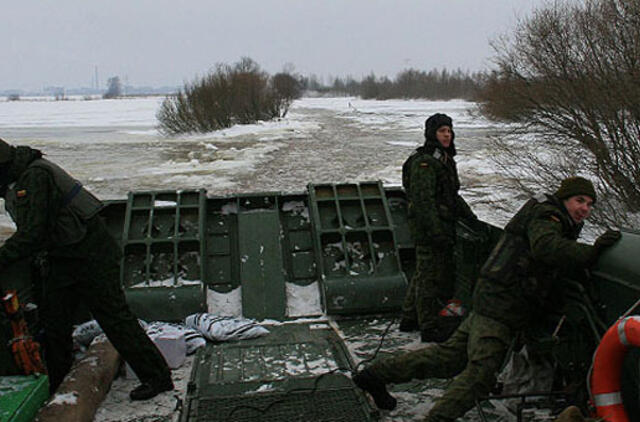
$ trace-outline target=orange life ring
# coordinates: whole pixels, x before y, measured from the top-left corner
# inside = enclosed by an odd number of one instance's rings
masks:
[[[622,402],[621,387],[621,376],[623,360],[630,346],[640,347],[640,317],[632,316],[620,320],[608,329],[601,341],[594,355],[591,377],[591,392],[595,407],[597,416],[608,422],[630,422]]]

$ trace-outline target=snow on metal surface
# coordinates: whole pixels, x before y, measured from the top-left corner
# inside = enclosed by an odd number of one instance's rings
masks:
[[[49,402],[49,404],[69,405],[73,405],[77,404],[78,393],[74,391],[62,394],[55,394]]]
[[[291,283],[286,283],[287,307],[287,316],[292,317],[310,316],[323,314],[320,301],[319,286],[317,281],[307,286],[301,286]]]
[[[212,289],[207,289],[207,298],[208,312],[214,314],[226,316],[242,316],[242,294],[241,287],[239,287],[228,293],[219,293]]]

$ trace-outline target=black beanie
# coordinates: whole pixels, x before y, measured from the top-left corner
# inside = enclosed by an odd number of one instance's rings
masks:
[[[585,195],[591,197],[595,204],[596,198],[596,193],[592,182],[582,177],[577,176],[575,177],[570,177],[563,180],[559,188],[554,195],[559,199],[564,199],[579,195]]]
[[[425,122],[425,132],[424,132],[426,140],[435,140],[436,138],[435,134],[438,129],[443,126],[448,126],[453,130],[453,126],[452,119],[448,115],[440,113],[436,113],[429,117]]]
[[[1,138],[0,141],[0,164],[3,164],[12,161],[14,153],[14,147],[9,144],[3,140]]]

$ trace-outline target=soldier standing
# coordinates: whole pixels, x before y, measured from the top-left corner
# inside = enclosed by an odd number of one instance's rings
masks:
[[[444,341],[451,332],[438,325],[437,313],[453,295],[455,284],[455,268],[454,251],[456,235],[456,219],[474,221],[478,219],[458,192],[460,184],[454,158],[456,154],[452,119],[445,114],[438,113],[429,117],[425,123],[425,143],[414,152],[405,162],[402,169],[403,185],[408,198],[408,221],[409,229],[416,246],[416,269],[408,287],[403,306],[403,316],[399,327],[401,331],[420,330],[422,341]]]
[[[444,394],[431,409],[425,420],[429,422],[450,422],[463,415],[474,406],[476,398],[487,396],[495,384],[497,374],[506,356],[507,351],[516,333],[530,325],[552,298],[553,283],[557,283],[562,273],[587,268],[593,264],[604,249],[614,244],[621,236],[620,231],[608,230],[598,238],[593,246],[576,242],[585,219],[589,216],[596,197],[592,182],[579,176],[563,180],[555,194],[544,194],[531,199],[517,212],[507,225],[501,238],[484,265],[474,291],[473,311],[446,342],[430,345],[422,349],[377,362],[354,376],[354,382],[372,395],[378,407],[392,410],[397,402],[386,390],[386,383],[401,383],[415,379],[455,377]]]
[[[16,224],[17,230],[0,249],[0,270],[23,258],[47,256],[47,272],[40,291],[40,314],[46,337],[44,347],[51,392],[55,391],[72,366],[72,327],[74,311],[81,302],[86,305],[120,355],[129,363],[142,383],[129,394],[132,400],[144,400],[173,388],[170,371],[162,355],[141,327],[126,303],[123,290],[119,282],[120,250],[98,213],[103,206],[101,202],[61,168],[42,157],[41,151],[25,146],[14,147],[0,139],[0,194],[5,200],[5,207]]]

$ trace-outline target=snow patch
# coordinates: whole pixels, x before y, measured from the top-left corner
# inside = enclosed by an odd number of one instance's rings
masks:
[[[241,287],[239,287],[227,293],[219,293],[212,289],[207,288],[207,298],[208,312],[212,314],[224,316],[242,316],[242,302]]]
[[[180,277],[174,280],[174,277],[172,277],[162,280],[153,280],[142,282],[128,287],[133,288],[159,287],[176,287],[194,285],[200,285],[203,283],[199,280],[187,280]]]
[[[320,298],[319,285],[317,281],[307,286],[302,286],[287,282],[286,285],[287,307],[287,316],[294,317],[318,315],[322,314]]]
[[[78,392],[72,391],[72,392],[60,394],[57,393],[49,403],[49,405],[77,405]]]

